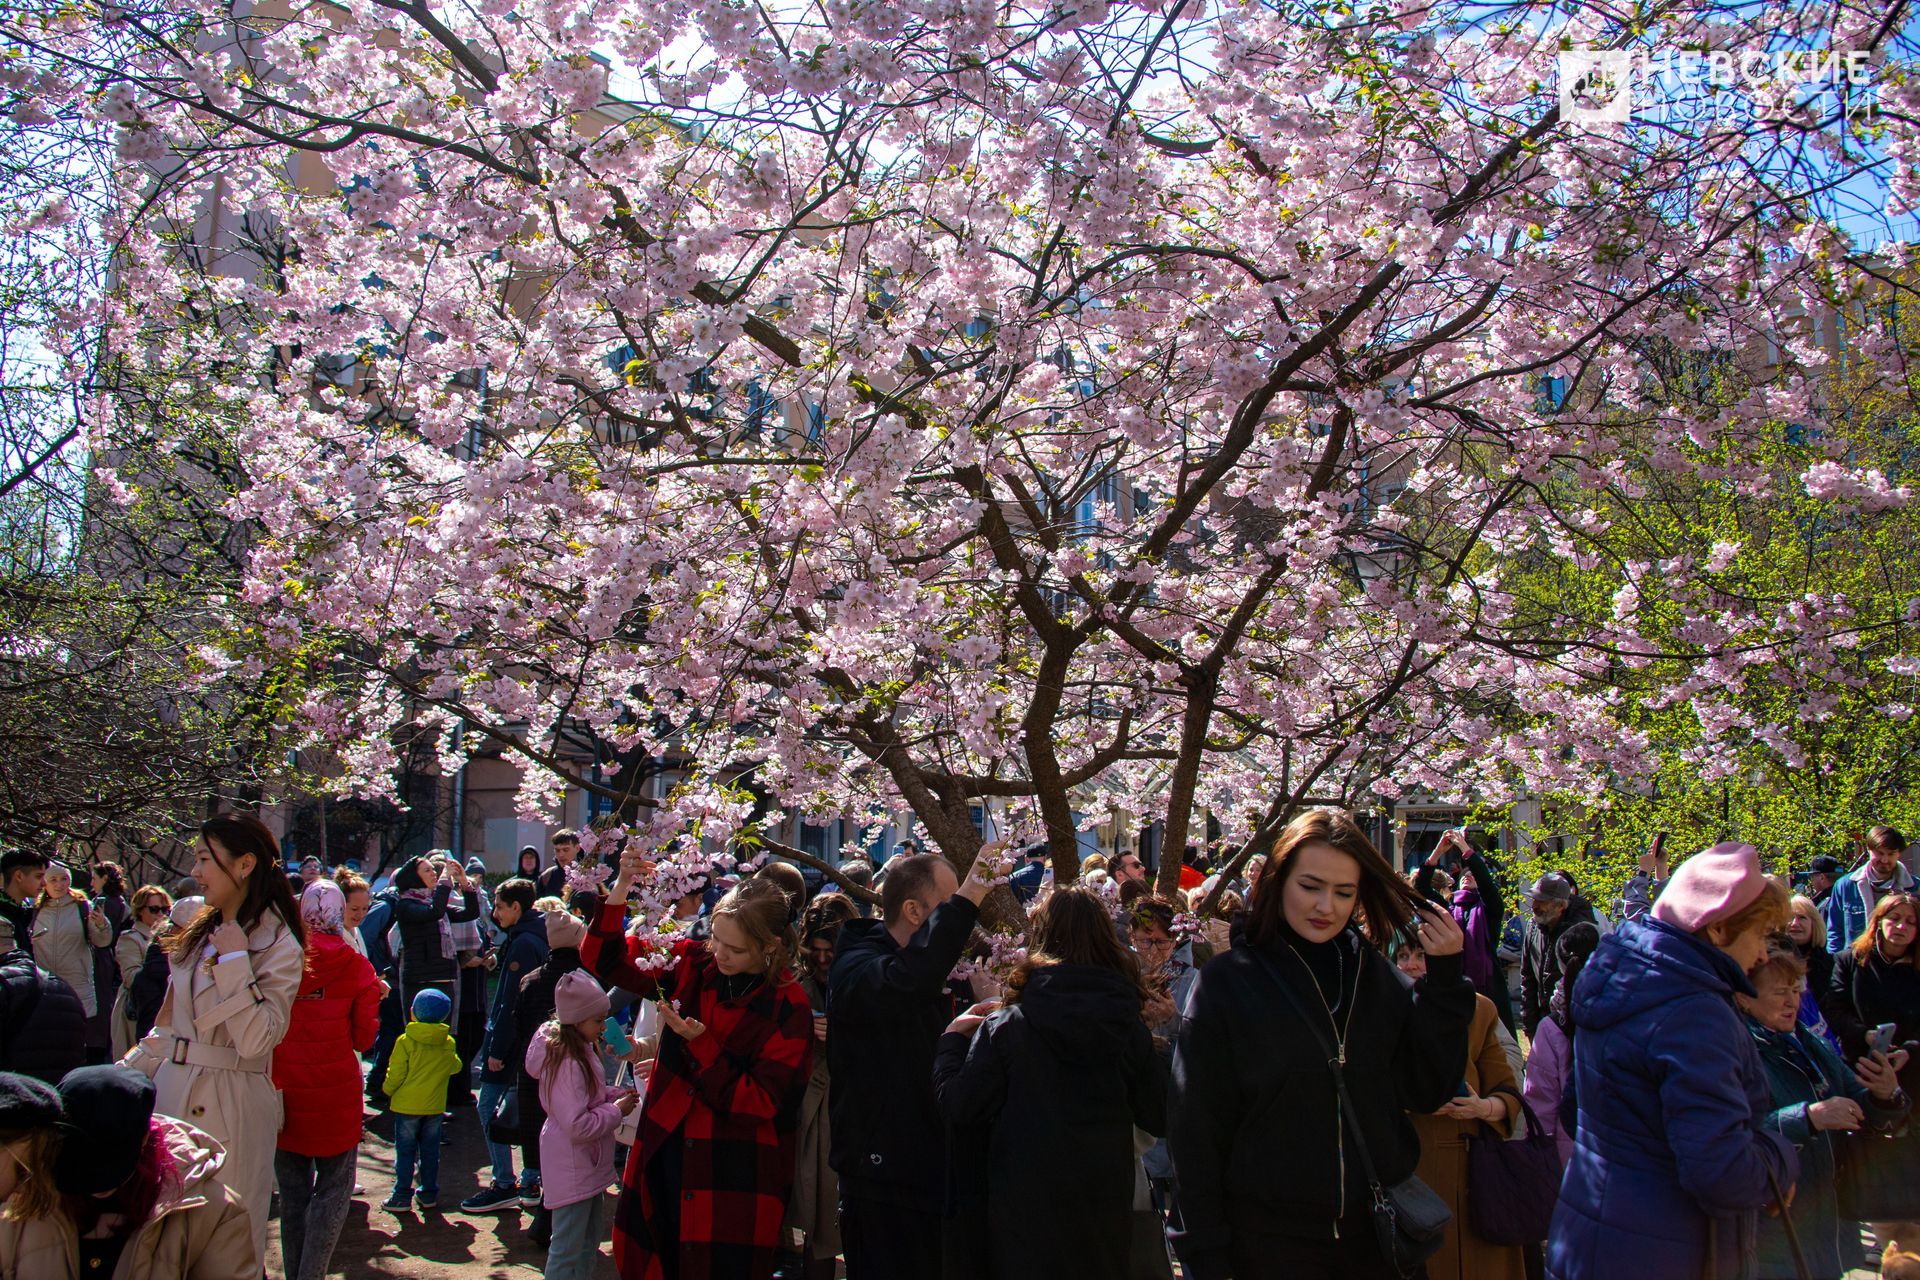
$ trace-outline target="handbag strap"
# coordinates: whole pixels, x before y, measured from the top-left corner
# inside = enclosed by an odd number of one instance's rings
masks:
[[[1551,1140],[1541,1129],[1535,1113],[1521,1091],[1508,1084],[1503,1083],[1493,1086],[1484,1096],[1489,1097],[1503,1093],[1510,1095],[1516,1099],[1527,1122],[1527,1133],[1530,1137],[1537,1136]]]
[[[1372,1160],[1369,1146],[1358,1124],[1357,1112],[1345,1083],[1342,1055],[1320,1029],[1302,1000],[1279,973],[1273,961],[1256,946],[1249,945],[1247,949],[1255,958],[1257,965],[1296,1012],[1321,1048],[1335,1084],[1343,1123],[1357,1150],[1363,1174],[1377,1206],[1386,1203],[1386,1196]],[[1358,995],[1358,982],[1356,978],[1354,1000]]]

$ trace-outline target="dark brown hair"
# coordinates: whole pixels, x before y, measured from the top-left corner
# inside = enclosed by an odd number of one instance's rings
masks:
[[[1148,998],[1137,959],[1120,943],[1105,899],[1096,891],[1075,885],[1058,888],[1035,910],[1028,923],[1028,955],[1007,979],[1005,1001],[1009,1005],[1017,1003],[1027,982],[1038,969],[1060,963],[1108,968],[1124,976],[1143,1002]]]
[[[852,900],[844,894],[828,892],[822,894],[809,903],[802,918],[801,937],[803,943],[810,943],[816,937],[823,935],[837,936],[839,929],[848,921],[858,916],[858,911]]]
[[[1870,915],[1862,932],[1850,946],[1857,962],[1864,963],[1874,952],[1881,922],[1895,907],[1903,905],[1915,913],[1916,923],[1920,925],[1920,896],[1911,893],[1896,891],[1882,895]],[[1920,936],[1910,945],[1905,959],[1911,963],[1916,959],[1915,950],[1920,947]]]
[[[1161,896],[1150,894],[1138,897],[1125,909],[1129,928],[1151,929],[1156,928],[1171,934],[1178,911],[1174,903]]]
[[[1277,945],[1284,935],[1284,889],[1295,871],[1299,853],[1312,844],[1326,845],[1356,860],[1360,873],[1355,919],[1374,946],[1384,948],[1417,917],[1416,900],[1409,884],[1396,874],[1348,811],[1331,808],[1317,808],[1301,813],[1289,822],[1276,841],[1268,863],[1254,887],[1245,925],[1248,940],[1257,945]]]
[[[278,915],[297,943],[304,947],[305,935],[296,902],[282,865],[278,844],[270,830],[255,816],[240,814],[220,814],[203,824],[199,833],[210,855],[231,876],[232,861],[251,853],[255,858],[255,868],[245,883],[245,895],[234,922],[249,933],[270,910]],[[167,941],[167,951],[175,963],[194,956],[212,932],[223,922],[220,911],[209,904],[191,924]],[[215,841],[227,851],[224,857],[214,850]]]

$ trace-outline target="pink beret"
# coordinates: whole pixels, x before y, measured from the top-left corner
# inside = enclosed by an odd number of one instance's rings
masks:
[[[1692,934],[1732,916],[1754,903],[1763,893],[1765,881],[1756,850],[1748,843],[1722,842],[1687,859],[1673,874],[1651,909],[1653,917]]]

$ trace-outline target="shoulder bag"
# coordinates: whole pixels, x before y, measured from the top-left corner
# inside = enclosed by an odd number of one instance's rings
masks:
[[[1509,1093],[1517,1099],[1527,1122],[1526,1136],[1508,1140],[1481,1132],[1467,1137],[1467,1182],[1469,1193],[1469,1217],[1474,1233],[1491,1244],[1510,1246],[1536,1244],[1548,1237],[1562,1175],[1555,1137],[1543,1131],[1530,1106],[1516,1090],[1503,1085],[1486,1094]]]
[[[1440,1250],[1453,1215],[1446,1202],[1415,1174],[1389,1187],[1382,1186],[1344,1079],[1344,1054],[1331,1045],[1296,993],[1276,971],[1269,957],[1249,946],[1257,964],[1301,1018],[1323,1050],[1336,1087],[1343,1124],[1358,1155],[1371,1198],[1371,1216],[1382,1256],[1403,1280],[1421,1273],[1425,1261]]]

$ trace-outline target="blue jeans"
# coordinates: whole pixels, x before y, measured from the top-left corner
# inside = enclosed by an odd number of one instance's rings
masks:
[[[483,1080],[480,1087],[477,1111],[487,1135],[486,1143],[491,1161],[493,1186],[512,1187],[516,1185],[513,1164],[513,1146],[493,1142],[490,1130],[492,1119],[502,1100],[517,1087],[513,1082],[495,1082]]]
[[[596,1267],[604,1219],[604,1193],[597,1193],[587,1199],[552,1210],[552,1237],[543,1274],[545,1280],[591,1280]]]
[[[443,1115],[437,1113],[429,1116],[420,1116],[396,1114],[394,1143],[396,1167],[394,1185],[396,1194],[413,1192],[416,1159],[419,1171],[419,1192],[434,1197],[438,1192],[438,1180],[442,1141]]]

